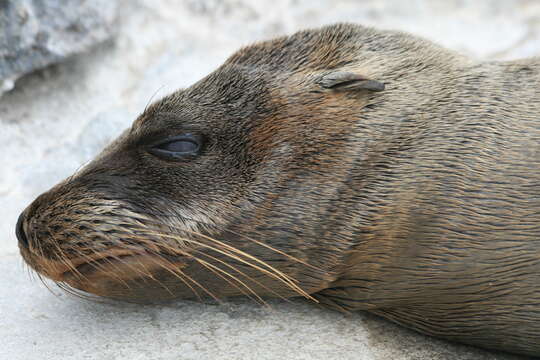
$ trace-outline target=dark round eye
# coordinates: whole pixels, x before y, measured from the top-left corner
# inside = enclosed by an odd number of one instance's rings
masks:
[[[159,143],[155,145],[148,150],[151,154],[168,160],[183,159],[190,156],[196,155],[200,152],[202,145],[202,139],[200,136],[192,134],[183,134],[185,135],[178,136]]]

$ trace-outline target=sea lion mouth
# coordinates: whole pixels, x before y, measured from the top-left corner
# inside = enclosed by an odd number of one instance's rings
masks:
[[[142,250],[138,251],[131,249],[113,248],[101,252],[61,261],[50,260],[25,251],[24,256],[29,264],[40,273],[56,282],[62,282],[78,288],[83,284],[99,283],[105,279],[115,279],[120,282],[127,281],[137,278],[152,278],[154,273],[168,268],[181,269],[187,266],[187,257],[178,255],[154,254]]]
[[[104,276],[116,278],[127,278],[124,280],[140,277],[147,277],[151,278],[156,269],[161,269],[166,266],[174,265],[175,269],[180,269],[186,266],[185,261],[179,261],[180,258],[166,255],[156,255],[142,252],[138,253],[118,251],[113,254],[109,251],[99,256],[95,256],[85,262],[81,262],[77,265],[67,269],[58,276],[60,281],[69,283],[75,281],[95,281]]]
[[[127,254],[125,255],[118,255],[114,256],[106,255],[102,257],[85,262],[77,266],[72,269],[68,269],[59,276],[64,281],[80,276],[90,276],[93,274],[104,271],[104,268],[115,267],[120,265],[125,266],[129,263],[131,258],[137,257],[142,255]]]
[[[55,281],[66,284],[73,288],[99,296],[128,299],[142,296],[132,292],[138,289],[143,289],[151,284],[161,284],[163,277],[163,272],[169,272],[171,276],[179,276],[181,269],[187,266],[186,256],[171,256],[146,253],[121,253],[113,255],[108,251],[100,257],[96,257],[66,270],[59,275]],[[172,293],[166,297],[174,297]]]

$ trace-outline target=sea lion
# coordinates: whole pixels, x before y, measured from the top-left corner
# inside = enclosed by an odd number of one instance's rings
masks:
[[[16,229],[22,255],[31,268],[66,287],[116,299],[147,301],[177,298],[223,297],[246,295],[260,301],[268,297],[304,296],[327,306],[346,311],[367,310],[424,333],[487,348],[540,356],[540,59],[505,62],[477,62],[421,39],[401,32],[382,31],[351,24],[338,24],[254,44],[237,51],[218,69],[190,87],[167,96],[149,106],[123,134],[84,168],[37,198],[20,216]]]

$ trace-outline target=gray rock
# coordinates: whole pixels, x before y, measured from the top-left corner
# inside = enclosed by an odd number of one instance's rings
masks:
[[[91,1],[77,0],[0,0],[0,95],[4,92],[12,89],[16,80],[24,74],[57,62],[74,54],[88,50],[91,46],[104,41],[112,37],[117,10],[117,0],[95,0]]]

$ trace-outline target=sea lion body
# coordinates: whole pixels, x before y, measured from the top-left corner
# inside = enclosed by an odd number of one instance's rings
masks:
[[[255,299],[304,295],[339,310],[368,310],[424,333],[487,348],[540,356],[540,58],[508,62],[477,62],[407,34],[343,24],[298,33],[241,49],[211,74],[189,88],[174,93],[152,104],[119,139],[87,166],[34,201],[21,216],[17,229],[22,255],[37,272],[77,289],[112,298],[141,301],[175,298],[250,296]]]

